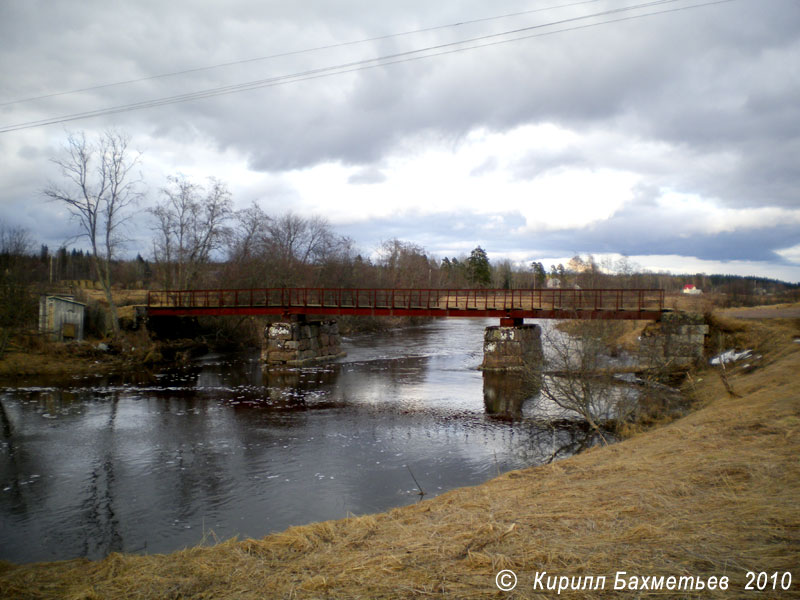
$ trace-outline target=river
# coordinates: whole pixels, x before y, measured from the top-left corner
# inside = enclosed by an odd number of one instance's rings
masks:
[[[427,499],[457,487],[478,484],[502,472],[569,455],[591,441],[573,428],[548,426],[537,419],[536,402],[521,402],[531,391],[505,377],[485,379],[477,368],[481,361],[483,329],[495,320],[441,319],[419,326],[344,338],[345,357],[331,364],[309,368],[262,372],[257,353],[206,356],[182,370],[108,378],[88,377],[57,385],[42,383],[0,390],[0,532],[0,559],[21,562],[104,556],[113,551],[159,553],[233,536],[258,537],[293,525],[376,512],[420,501],[419,486]]]

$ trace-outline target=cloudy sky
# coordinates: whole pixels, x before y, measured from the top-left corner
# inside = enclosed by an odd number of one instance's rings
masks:
[[[685,272],[753,274],[800,282],[800,2],[796,0],[611,0],[377,1],[364,0],[94,1],[3,0],[0,13],[0,221],[28,228],[36,239],[57,248],[77,231],[61,207],[45,202],[41,189],[60,177],[52,162],[70,131],[98,132],[111,127],[128,133],[142,156],[141,169],[148,193],[131,225],[129,250],[147,255],[149,230],[144,207],[156,201],[168,175],[180,172],[199,181],[210,175],[228,182],[238,209],[257,201],[266,212],[326,216],[338,233],[351,236],[366,255],[391,237],[416,242],[438,257],[463,255],[479,244],[495,259],[554,264],[578,253],[615,257],[624,254],[646,269]],[[127,110],[131,105],[154,101],[159,105]]]

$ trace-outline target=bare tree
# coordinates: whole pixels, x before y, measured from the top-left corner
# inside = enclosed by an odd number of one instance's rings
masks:
[[[271,247],[281,259],[288,262],[294,261],[304,265],[319,260],[324,259],[334,244],[334,238],[327,220],[323,217],[315,216],[305,218],[291,212],[287,212],[271,221],[268,227]]]
[[[51,200],[63,203],[79,224],[81,235],[89,240],[93,265],[109,305],[112,328],[115,336],[119,333],[119,323],[112,293],[111,263],[122,241],[121,230],[127,218],[127,211],[141,196],[139,189],[140,180],[133,178],[133,170],[140,160],[140,154],[129,150],[130,137],[120,132],[109,130],[99,135],[93,142],[87,140],[84,132],[68,134],[64,157],[52,159],[59,167],[66,182],[64,186],[50,183],[44,191],[45,196]]]
[[[264,241],[268,234],[271,218],[254,201],[248,208],[237,211],[234,215],[235,225],[230,241],[229,258],[236,262],[250,260],[263,251]]]
[[[212,177],[206,187],[191,181],[182,175],[168,177],[168,185],[162,189],[163,201],[149,211],[156,218],[154,248],[154,257],[162,272],[165,288],[187,289],[191,281],[196,281],[200,267],[208,262],[212,254],[221,248],[230,231],[226,225],[232,214],[231,194],[224,183]]]
[[[333,233],[327,220],[321,216],[302,217],[291,212],[287,212],[270,220],[264,246],[265,258],[270,265],[280,285],[292,285],[304,280],[309,281],[315,278],[315,267],[325,261],[338,246],[339,240]]]
[[[4,223],[0,222],[0,254],[4,257],[19,257],[31,254],[33,246],[33,240],[28,230],[21,227],[13,226],[8,226]]]
[[[573,322],[569,335],[554,328],[545,333],[547,350],[545,358],[545,372],[541,382],[541,395],[560,408],[578,415],[603,437],[601,427],[604,421],[627,419],[636,408],[636,402],[631,393],[614,378],[609,362],[609,348],[616,334],[614,324],[606,321]]]
[[[269,272],[264,259],[266,252],[264,247],[269,236],[268,230],[271,219],[255,201],[249,207],[235,212],[233,216],[233,225],[231,234],[228,238],[226,285],[240,287],[264,287],[269,285]]]
[[[380,284],[395,287],[430,287],[430,281],[435,263],[431,263],[423,247],[413,243],[394,238],[383,242],[378,250],[378,263],[387,280]]]
[[[25,259],[32,254],[33,243],[29,233],[25,228],[8,226],[0,220],[0,357],[2,357],[12,336],[30,324],[34,314],[34,306],[30,290],[30,265]]]

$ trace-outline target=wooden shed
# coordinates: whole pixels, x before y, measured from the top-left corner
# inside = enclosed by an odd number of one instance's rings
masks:
[[[72,296],[46,295],[40,297],[39,324],[40,332],[49,334],[54,341],[76,340],[82,340],[84,336],[84,328],[86,308],[86,304],[76,301]]]

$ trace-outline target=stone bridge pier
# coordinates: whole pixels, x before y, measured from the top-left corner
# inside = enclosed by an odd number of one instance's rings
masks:
[[[289,319],[269,324],[265,330],[261,356],[263,366],[300,366],[334,359],[346,355],[341,349],[341,339],[336,320],[307,321],[304,315],[292,315]]]
[[[524,370],[541,366],[543,356],[542,352],[541,329],[537,324],[524,324],[522,319],[501,319],[501,325],[486,327],[484,334],[484,342],[483,346],[484,356],[480,369],[488,371]]]
[[[540,374],[543,359],[541,335],[541,328],[537,325],[531,324],[525,325],[521,319],[501,319],[501,325],[487,327],[484,332],[483,361],[480,367],[483,372],[483,394],[486,413],[498,417],[512,419],[519,418],[522,414],[522,406],[527,399],[536,395],[541,385]]]
[[[703,357],[705,338],[709,332],[709,326],[706,322],[703,314],[675,311],[663,313],[661,320],[647,325],[642,334],[640,341],[639,363],[644,366],[652,368],[666,368],[685,369],[697,364]]]

